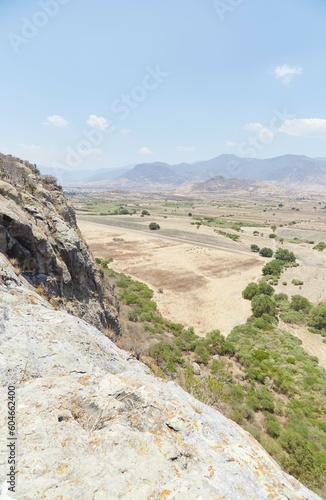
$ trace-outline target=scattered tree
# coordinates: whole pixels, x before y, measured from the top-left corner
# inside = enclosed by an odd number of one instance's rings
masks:
[[[261,256],[271,258],[273,255],[273,251],[272,249],[267,247],[262,247],[264,248],[260,249],[259,253]]]
[[[270,296],[274,294],[274,288],[269,284],[265,281],[263,280],[259,282],[258,288],[259,294],[262,294]]]
[[[300,295],[293,295],[291,299],[291,303],[290,305],[291,309],[295,310],[296,311],[304,311],[308,312],[311,310],[312,306],[308,299]]]
[[[282,263],[279,261],[275,259],[266,264],[263,269],[262,271],[264,276],[280,276],[281,273],[283,269]]]
[[[290,262],[294,263],[296,260],[295,254],[286,249],[282,248],[280,248],[276,251],[275,256],[275,258],[278,260],[286,262]]]
[[[275,305],[271,298],[267,295],[261,295],[256,295],[252,300],[252,311],[254,316],[257,317],[262,317],[264,313],[271,316],[275,316],[275,309],[276,311]]]
[[[158,230],[160,229],[160,225],[154,222],[153,222],[149,224],[149,229],[152,230]]]
[[[257,284],[253,282],[252,282],[247,285],[247,287],[243,290],[242,294],[243,298],[247,300],[252,300],[254,296],[255,296],[259,293],[259,289]]]
[[[310,326],[318,330],[322,330],[325,331],[326,329],[326,303],[322,303],[317,306],[311,311],[311,318],[309,323],[309,327]]]

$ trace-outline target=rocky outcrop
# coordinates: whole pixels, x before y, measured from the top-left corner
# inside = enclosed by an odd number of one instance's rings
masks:
[[[49,303],[36,294],[14,271],[8,260],[0,256],[0,317],[1,449],[6,451],[7,421],[7,384],[15,385],[17,396],[17,488],[13,498],[24,500],[57,499],[68,500],[75,498],[86,500],[128,499],[137,500],[153,499],[298,500],[315,500],[319,498],[281,470],[254,439],[234,423],[229,421],[218,412],[197,401],[174,383],[157,379],[149,373],[149,369],[119,349],[95,327],[63,311],[54,310]],[[6,452],[0,455],[0,488],[4,499],[12,497],[5,487],[8,468]]]
[[[103,288],[100,277],[95,270],[93,259],[77,227],[74,211],[54,177],[40,175],[36,167],[11,156],[0,155],[0,251],[12,260],[18,272],[43,295],[49,298],[56,307],[63,307],[98,327],[109,328],[119,334],[119,323],[117,319],[117,304],[112,291]]]

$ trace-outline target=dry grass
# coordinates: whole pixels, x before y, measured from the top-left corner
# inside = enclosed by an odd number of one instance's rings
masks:
[[[189,326],[194,326],[196,332],[203,335],[212,330],[218,328],[227,335],[234,326],[245,322],[250,313],[250,304],[242,298],[241,294],[248,282],[259,278],[264,261],[250,252],[234,252],[226,248],[214,248],[162,238],[158,235],[104,226],[90,222],[80,222],[80,228],[95,257],[107,258],[111,257],[114,259],[111,266],[116,271],[125,273],[145,283],[155,292],[154,299],[157,303],[159,311],[166,319]],[[113,237],[119,232],[125,241],[114,242]]]

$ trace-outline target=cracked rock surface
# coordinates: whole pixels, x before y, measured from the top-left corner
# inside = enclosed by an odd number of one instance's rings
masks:
[[[17,277],[7,260],[0,255],[0,314],[1,450],[6,450],[7,422],[7,384],[15,384],[17,392],[18,452],[17,493],[12,498],[25,500],[54,499],[106,500],[110,499],[151,500],[157,499],[300,500],[318,500],[317,496],[281,470],[256,441],[250,435],[216,411],[197,401],[173,382],[166,382],[153,376],[146,367],[120,350],[95,327],[63,311],[55,310]],[[0,457],[0,490],[5,491],[7,466],[5,452]]]
[[[103,286],[101,279],[96,270],[93,259],[86,244],[82,238],[76,222],[75,212],[55,179],[50,176],[41,176],[35,166],[16,158],[0,154],[0,250],[18,266],[20,272],[30,284],[36,287],[58,307],[67,310],[99,328],[108,329],[119,335],[120,329],[118,318],[118,305],[112,289]]]

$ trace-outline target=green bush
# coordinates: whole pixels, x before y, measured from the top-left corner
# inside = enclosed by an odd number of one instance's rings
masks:
[[[284,293],[278,293],[280,294],[276,294],[274,295],[274,299],[277,303],[284,302],[288,302],[288,295]]]
[[[122,207],[120,207],[114,211],[114,214],[117,215],[128,215],[130,214],[129,210],[121,206]]]
[[[300,286],[304,284],[305,283],[301,280],[297,279],[293,279],[292,282],[292,284],[296,286]]]
[[[295,311],[303,311],[308,312],[311,310],[312,306],[308,299],[300,295],[293,295],[291,299],[290,308],[294,310]]]
[[[267,247],[262,247],[264,248],[260,249],[259,253],[261,256],[270,258],[272,257],[274,252],[273,251],[272,249]]]
[[[251,247],[250,246],[252,252],[259,252],[260,250],[259,246],[255,244],[252,244]]]
[[[293,264],[296,260],[295,254],[286,249],[282,248],[279,248],[275,253],[275,259],[280,260],[286,262],[293,262]]]
[[[273,395],[264,387],[261,387],[259,390],[251,389],[248,399],[248,406],[255,411],[263,411],[265,410],[270,412],[274,412],[274,408],[275,408]]]
[[[313,249],[315,249],[319,251],[324,251],[326,247],[326,243],[324,242],[319,242],[318,244],[313,247]]]
[[[152,230],[158,230],[160,229],[160,225],[154,222],[151,222],[149,225],[149,229]]]
[[[258,318],[262,316],[265,313],[272,316],[275,316],[276,309],[274,303],[269,296],[265,295],[256,295],[252,300],[252,311],[254,316]]]
[[[274,438],[276,438],[280,436],[282,428],[278,421],[277,421],[275,417],[274,417],[268,413],[265,414],[266,429],[268,434]]]
[[[207,365],[210,357],[210,353],[206,346],[202,344],[198,344],[200,345],[197,345],[194,351],[196,356],[196,360],[198,363],[202,363],[206,365]]]
[[[263,280],[259,282],[258,289],[259,294],[262,294],[272,296],[274,293],[274,288],[269,284],[265,281]]]
[[[224,337],[219,330],[214,330],[210,332],[206,335],[205,342],[211,354],[213,355],[217,354],[222,355],[234,355],[234,348],[233,344]]]
[[[283,269],[282,263],[278,260],[274,259],[266,264],[263,269],[262,271],[264,276],[273,276],[280,277],[281,274]]]
[[[149,349],[149,353],[161,368],[168,371],[172,372],[176,372],[176,364],[182,364],[183,361],[181,352],[178,347],[173,344],[169,344],[164,342],[161,342],[156,344]]]
[[[322,303],[312,309],[310,317],[309,326],[312,327],[318,331],[322,332],[326,332],[326,303]]]
[[[306,318],[305,314],[301,311],[288,310],[281,313],[280,317],[285,323],[294,324],[302,324],[305,322]]]
[[[261,330],[272,330],[275,326],[275,324],[273,322],[273,317],[266,315],[268,316],[268,320],[265,313],[262,317],[256,318],[251,322],[252,326]]]
[[[242,293],[243,298],[247,300],[252,300],[254,296],[258,294],[259,293],[259,289],[258,284],[257,284],[253,282],[251,284],[250,282]]]

